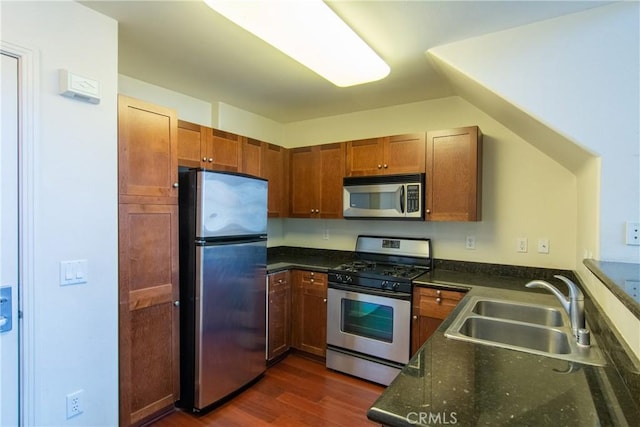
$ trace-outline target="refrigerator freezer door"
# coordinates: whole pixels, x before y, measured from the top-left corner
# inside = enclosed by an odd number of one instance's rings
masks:
[[[198,200],[196,218],[196,239],[207,239],[223,237],[232,237],[267,234],[267,181],[261,179],[243,175],[205,171],[199,171],[197,179],[197,196]]]
[[[198,273],[196,281],[196,321],[194,407],[201,409],[237,390],[263,373],[266,368],[265,355],[266,337],[266,239],[255,242],[218,245],[196,246],[196,266]]]

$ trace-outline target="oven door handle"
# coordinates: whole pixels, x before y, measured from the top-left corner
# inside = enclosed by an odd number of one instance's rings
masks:
[[[406,213],[405,212],[405,185],[401,185],[400,188],[400,209],[402,214]]]
[[[329,282],[327,287],[347,292],[358,293],[367,295],[371,295],[389,298],[398,300],[411,301],[411,294],[402,292],[397,292],[368,288],[361,287],[350,285],[344,285],[337,283]]]

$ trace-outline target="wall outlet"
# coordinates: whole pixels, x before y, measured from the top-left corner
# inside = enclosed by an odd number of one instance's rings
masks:
[[[640,222],[626,222],[626,245],[640,245]]]
[[[466,236],[465,244],[465,248],[470,250],[474,250],[476,247],[476,240],[475,236]]]
[[[69,419],[79,415],[83,413],[83,396],[84,390],[79,390],[66,396],[66,411],[67,419]]]
[[[537,249],[538,253],[547,254],[549,253],[549,239],[543,238],[539,239],[538,240],[538,247]]]
[[[521,253],[525,253],[528,252],[528,241],[526,237],[522,237],[517,239],[517,244],[516,251]]]

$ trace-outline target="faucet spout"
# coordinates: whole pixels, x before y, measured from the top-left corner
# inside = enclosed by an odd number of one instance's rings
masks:
[[[575,337],[578,338],[578,331],[585,328],[584,305],[584,295],[577,285],[567,278],[560,275],[553,276],[566,284],[569,290],[569,297],[567,297],[559,291],[556,287],[545,281],[539,280],[534,280],[524,285],[528,288],[544,288],[553,294],[559,301],[570,317],[572,332]]]

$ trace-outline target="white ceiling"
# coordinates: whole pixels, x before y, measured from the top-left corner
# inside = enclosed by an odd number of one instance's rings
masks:
[[[197,0],[177,1],[80,1],[85,5],[119,21],[119,73],[210,102],[223,102],[283,123],[419,101],[453,95],[452,89],[428,60],[425,52],[432,47],[600,6],[610,2],[582,1],[405,1],[400,0],[372,1],[327,1],[334,11],[354,29],[391,67],[391,75],[380,81],[347,88],[337,87],[255,37],[236,26]]]

